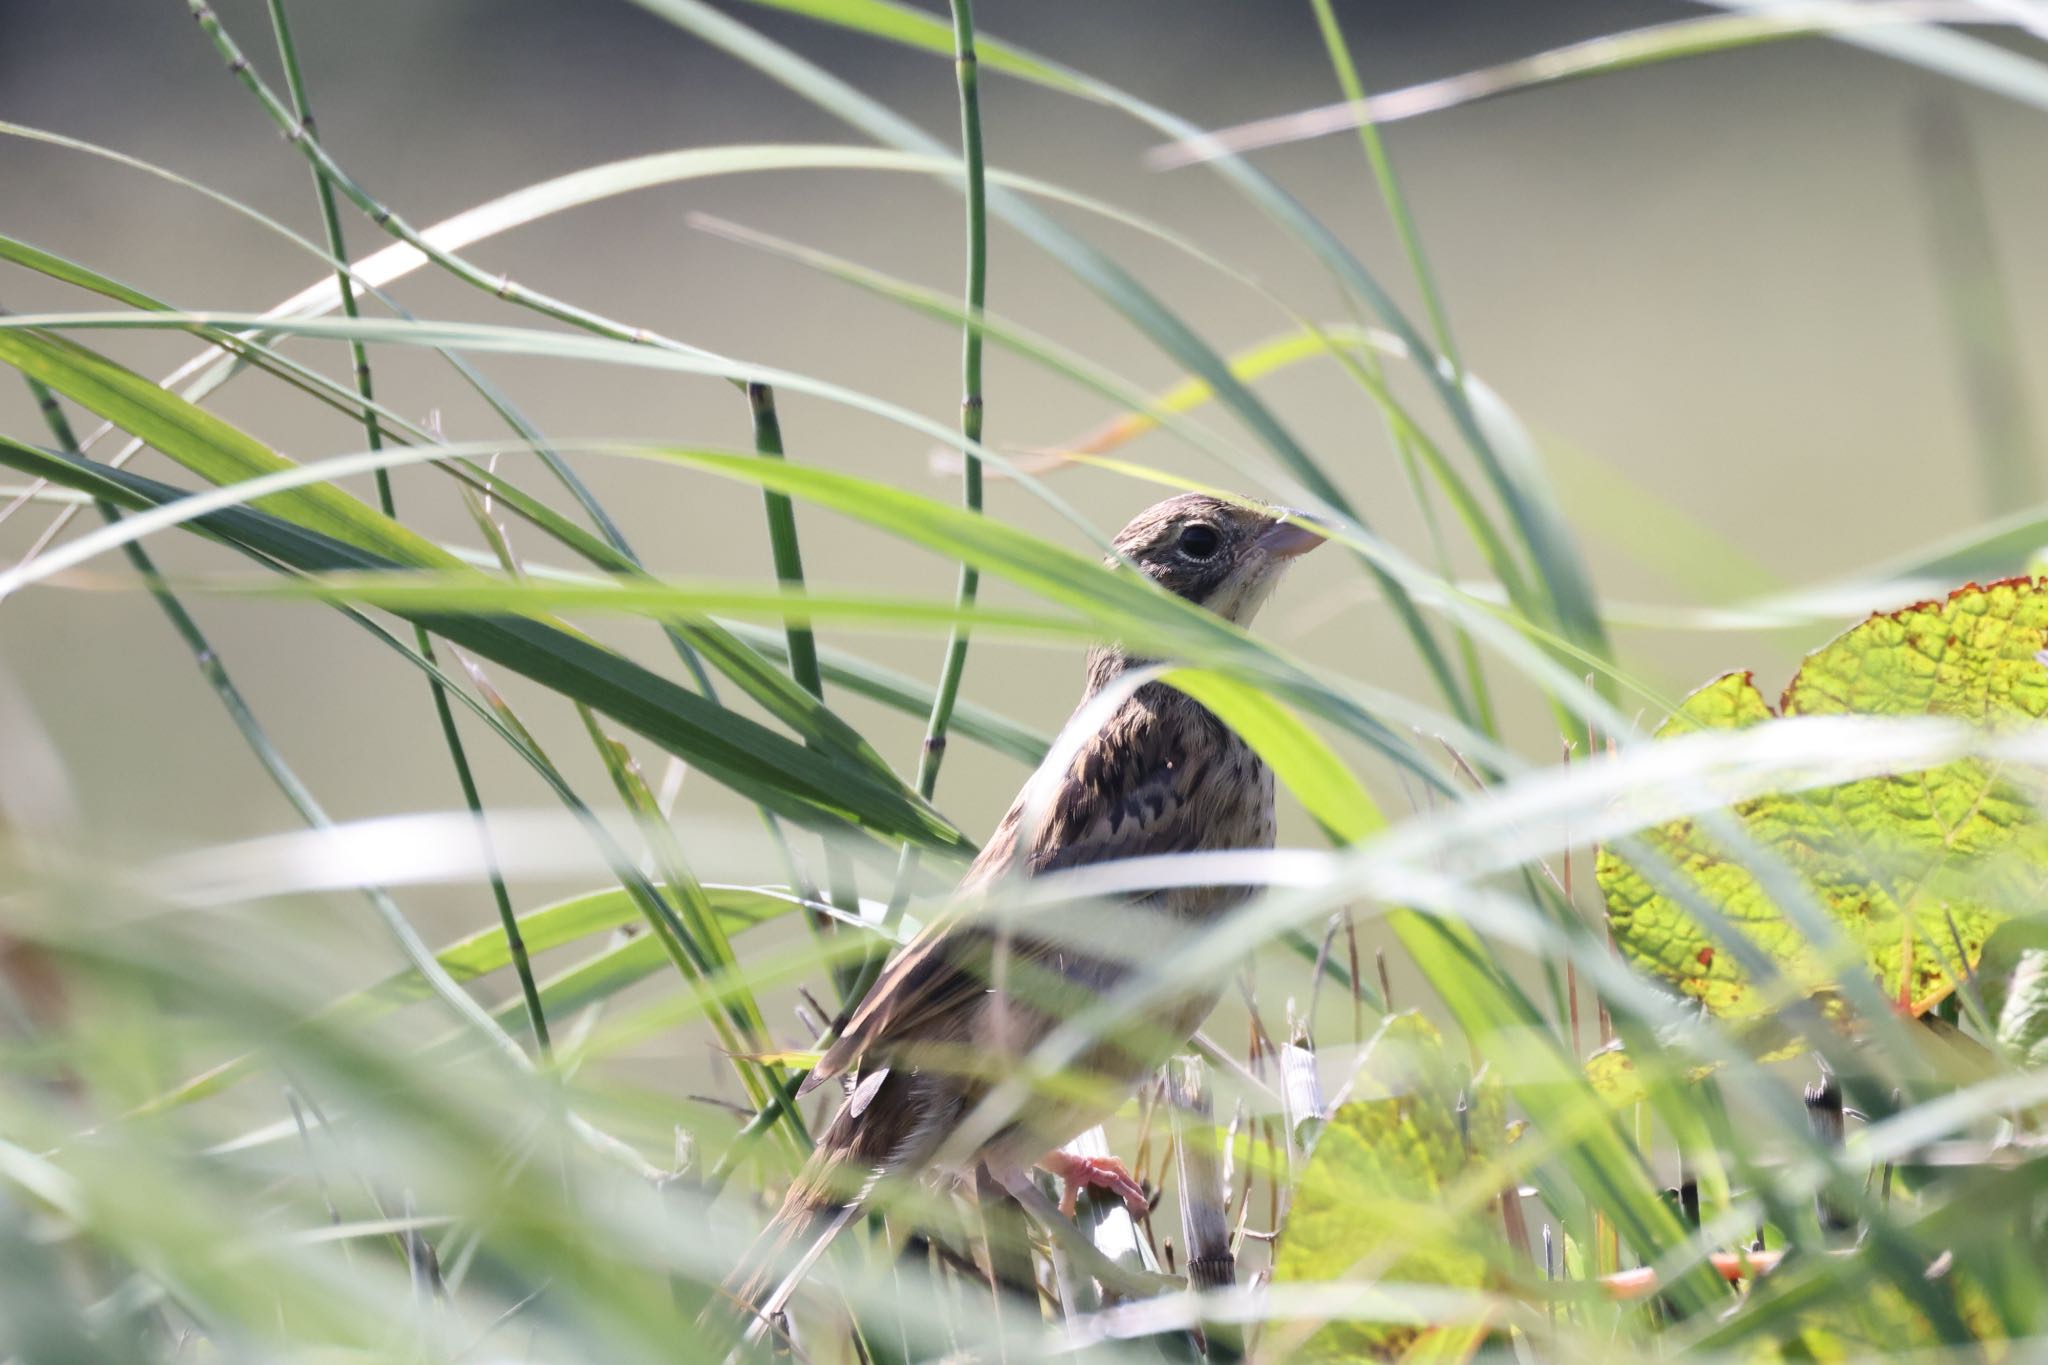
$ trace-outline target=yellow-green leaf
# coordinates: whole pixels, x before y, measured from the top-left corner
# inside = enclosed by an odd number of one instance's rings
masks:
[[[1340,1106],[1320,1135],[1275,1252],[1274,1277],[1277,1283],[1322,1283],[1356,1278],[1474,1290],[1486,1284],[1490,1266],[1504,1250],[1497,1217],[1444,1217],[1444,1202],[1499,1152],[1505,1141],[1504,1103],[1500,1087],[1475,1083],[1468,1067],[1448,1057],[1435,1027],[1411,1012],[1390,1018],[1373,1041],[1355,1090],[1359,1097]],[[1468,1324],[1436,1341],[1443,1324],[1338,1321],[1325,1324],[1303,1347],[1299,1358],[1326,1361],[1395,1360],[1413,1350],[1467,1343]]]
[[[1796,1314],[1744,1357],[1761,1365],[1783,1362],[1847,1362],[1940,1352],[1944,1344],[1933,1323],[1892,1284],[1859,1285],[1855,1294],[1840,1294]],[[1947,1280],[1963,1324],[1990,1352],[1981,1356],[1956,1352],[1954,1359],[2006,1359],[1999,1347],[2005,1334],[1989,1301],[1975,1285],[1951,1273],[1929,1275],[1936,1281]]]
[[[2016,909],[2035,905],[2048,867],[2048,831],[2029,802],[1987,762],[1973,757],[1923,771],[1892,774],[1795,794],[1772,794],[1740,804],[1733,812],[1748,837],[1792,869],[1839,926],[1887,993],[1918,1014],[1938,1003],[1979,959],[1986,939]],[[1783,715],[1939,716],[1999,729],[2038,722],[2048,709],[2048,670],[2036,657],[2048,640],[2048,585],[2022,579],[1960,589],[1945,599],[1870,618],[1807,657],[1784,695]],[[1734,956],[1625,857],[1603,850],[1597,870],[1614,938],[1626,956],[1724,1017],[1752,1017],[1771,1008]],[[1826,991],[1839,975],[1775,905],[1746,865],[1690,819],[1645,830],[1639,839],[1726,916],[1797,984],[1811,992]],[[1692,694],[1660,735],[1765,724],[1775,717],[1748,674],[1728,674]]]

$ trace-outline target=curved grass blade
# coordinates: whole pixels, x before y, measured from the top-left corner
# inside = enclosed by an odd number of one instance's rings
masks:
[[[575,943],[592,935],[640,923],[642,915],[633,892],[619,886],[568,898],[515,917],[527,949],[536,954]],[[512,958],[504,926],[491,925],[441,948],[433,955],[451,978],[460,983],[481,979],[512,964]],[[408,969],[321,1008],[320,1016],[342,1016],[359,1023],[424,998],[427,989],[416,971]],[[704,888],[729,934],[769,922],[797,908],[790,898],[757,888],[717,885]],[[261,1064],[258,1055],[249,1054],[211,1068],[144,1105],[139,1112],[154,1113],[216,1095],[252,1073]],[[666,957],[652,935],[629,940],[641,948],[634,961],[651,952],[654,968],[666,963]],[[591,983],[609,976],[585,975],[577,989],[586,993],[577,1004],[592,1003]],[[502,1023],[516,1019],[521,1002],[514,1000],[495,1012]],[[552,1008],[562,1002],[549,996],[550,981],[539,983],[543,1008]],[[617,979],[614,991],[650,974],[639,971],[629,979]]]
[[[1603,35],[1494,65],[1372,96],[1350,95],[1342,101],[1202,133],[1154,148],[1146,159],[1156,169],[1173,169],[1236,154],[1323,137],[1362,127],[1388,124],[1548,85],[1661,63],[1809,36],[1825,36],[1855,27],[1947,20],[1990,22],[1990,17],[1977,4],[1933,2],[1843,4],[1836,0],[1813,4],[1781,4],[1764,13],[1687,18]]]
[[[708,777],[807,827],[841,832],[850,824],[895,838],[910,838],[940,851],[964,851],[971,846],[960,833],[899,785],[886,788],[870,776],[712,703],[625,658],[566,631],[531,620],[418,613],[413,617],[450,642],[508,667],[611,717],[695,765]],[[337,540],[249,509],[227,507],[195,518],[195,525],[307,573],[387,570],[404,567]],[[160,507],[179,501],[182,491],[128,474],[70,461],[0,437],[0,461],[102,495],[117,489],[131,506],[137,497]],[[396,464],[415,452],[383,453]]]
[[[222,484],[294,467],[240,429],[65,338],[27,330],[0,330],[0,358],[135,434],[211,482]],[[816,700],[767,667],[745,646],[708,623],[690,625],[684,632],[773,713],[827,755],[866,775],[867,782],[899,785],[873,746]],[[285,493],[275,510],[310,527],[400,564],[469,573],[462,562],[337,488],[317,486]],[[715,705],[692,698],[699,710],[716,711]],[[670,684],[664,684],[673,698],[688,695]]]
[[[1538,1124],[1560,1135],[1561,1157],[1577,1184],[1623,1225],[1626,1236],[1647,1260],[1682,1242],[1683,1230],[1652,1186],[1644,1159],[1612,1117],[1590,1124],[1586,1117],[1605,1109],[1570,1058],[1563,1056],[1542,1016],[1517,986],[1494,966],[1490,954],[1469,927],[1440,917],[1401,909],[1390,916],[1394,929],[1467,1034],[1482,1051],[1515,1062],[1500,1069],[1505,1083]],[[1269,697],[1229,677],[1197,670],[1170,670],[1162,680],[1197,699],[1247,740],[1337,844],[1355,844],[1387,827],[1376,802],[1343,763],[1297,719]],[[1712,1303],[1709,1276],[1695,1274],[1680,1295],[1703,1307]]]
[[[949,632],[964,625],[1020,637],[1086,642],[1101,638],[1100,624],[1076,617],[998,608],[961,609],[952,600],[809,590],[707,581],[665,580],[649,576],[618,584],[596,578],[577,581],[458,577],[426,571],[340,571],[292,579],[187,577],[178,581],[187,590],[232,596],[350,602],[402,613],[434,612],[467,615],[520,615],[545,620],[554,613],[587,611],[664,619],[672,613],[743,612],[771,621],[810,624],[822,622],[879,629],[911,628]]]
[[[577,817],[651,925],[665,955],[701,990],[702,952],[656,891],[595,816],[525,735],[516,718],[461,691],[435,664],[353,609],[342,607],[342,613],[438,683],[502,737]],[[247,507],[223,505],[200,521],[185,523],[268,564],[282,568],[301,561],[317,564],[352,553],[348,547]],[[103,501],[151,510],[138,515],[162,517],[161,506],[179,500],[178,491],[124,471],[98,468],[86,461],[68,459],[0,438],[0,462],[18,462],[52,479],[89,488]],[[762,1126],[803,1151],[809,1147],[801,1115],[785,1100],[782,1084],[771,1075],[764,1082],[775,1087],[775,1100],[764,1111]],[[573,1114],[571,1121],[587,1139],[603,1147],[611,1143],[607,1137]],[[744,1006],[744,992],[721,991],[717,994],[729,1013]],[[734,1062],[751,1088],[754,1062],[735,1053]],[[423,452],[386,452],[379,458],[394,465]],[[218,490],[209,496],[218,504],[226,500]],[[303,481],[311,477],[297,470],[290,476]],[[713,1025],[723,1031],[724,1019],[714,1016]]]
[[[486,877],[501,926],[507,936],[529,1026],[541,1057],[552,1057],[552,1039],[528,954],[519,933],[509,893],[488,831],[482,822],[483,808],[480,791],[443,684],[430,678],[428,685],[432,705],[464,802],[478,824],[478,837],[487,857]],[[268,11],[296,118],[308,137],[314,136],[314,120],[284,0],[268,0]],[[352,319],[359,316],[358,302],[346,274],[348,255],[332,184],[317,166],[312,177],[329,255],[338,262],[336,278],[344,313]],[[361,414],[368,450],[381,450],[384,439],[379,421],[369,406],[375,401],[373,375],[365,343],[359,339],[349,342],[350,368],[363,409]],[[397,510],[389,470],[378,470],[374,476],[378,507],[385,517],[397,520]],[[436,658],[433,645],[424,626],[414,625],[414,646],[430,662]]]
[[[453,323],[376,323],[323,319],[272,323],[281,330],[336,337],[364,334],[399,343],[575,358],[728,378],[756,379],[872,412],[959,449],[964,444],[957,432],[903,408],[804,375],[716,357],[707,359],[595,337]],[[1386,574],[1427,593],[1439,608],[1510,656],[1549,693],[1611,734],[1625,732],[1628,723],[1579,681],[1589,666],[1603,678],[1642,688],[1596,655],[1555,636],[1542,636],[1545,649],[1530,649],[1523,635],[1536,631],[1524,618],[1508,626],[1500,610],[1449,594],[1446,586],[1381,541],[1349,532],[1336,536]],[[1310,704],[1348,726],[1428,782],[1441,778],[1411,743],[1391,734],[1353,699],[1292,665],[1279,665],[1266,673],[1276,684],[1298,689]],[[0,330],[48,327],[162,328],[193,319],[234,324],[247,320],[241,315],[58,314],[0,317]],[[101,532],[38,559],[36,566],[0,574],[0,592],[111,544]],[[278,473],[239,492],[206,495],[190,513],[314,481],[321,473]],[[915,517],[889,527],[951,557],[958,557],[959,537],[935,540],[915,528]],[[689,463],[692,453],[643,447],[590,445],[584,448]],[[1249,668],[1278,659],[1273,652],[1240,632],[1231,640]],[[1191,606],[1162,596],[1165,612],[1181,611],[1198,622],[1193,630],[1221,630],[1223,623]],[[376,468],[383,460],[352,456],[326,462],[326,477]],[[430,452],[402,451],[391,463],[411,463],[468,450],[444,447]],[[1454,720],[1461,741],[1483,747],[1492,743]],[[1014,463],[983,445],[973,452],[992,463],[1014,469]],[[883,502],[898,498],[898,491],[854,481]],[[1072,604],[1092,609],[1099,601],[1082,592]],[[853,497],[844,508],[860,516],[864,497]],[[1048,503],[1068,511],[1052,492],[1041,491]],[[1554,652],[1579,669],[1562,666],[1545,651]],[[726,468],[721,471],[746,480],[746,471]],[[1125,622],[1147,619],[1140,609]],[[142,517],[131,529],[154,525]],[[760,479],[783,477],[770,469]],[[174,520],[179,514],[151,514]]]
[[[910,715],[928,715],[932,692],[923,682],[852,653],[827,646],[818,651],[822,678],[851,692]],[[955,703],[953,728],[964,737],[1028,765],[1036,765],[1051,741],[1044,733],[976,703],[964,700]],[[785,646],[782,633],[755,624],[720,620],[719,625],[773,662],[786,662],[776,652]]]
[[[1244,195],[1288,230],[1402,339],[1462,433],[1511,518],[1555,604],[1558,621],[1576,643],[1604,657],[1608,651],[1591,583],[1572,543],[1569,528],[1552,516],[1522,481],[1528,471],[1510,472],[1500,461],[1454,370],[1437,356],[1363,264],[1294,199],[1241,158],[1224,157],[1217,168]],[[913,147],[922,136],[832,77],[719,15],[707,18],[700,0],[635,0],[722,45],[881,141]],[[936,52],[949,51],[950,35],[943,23],[887,0],[755,0]],[[1181,118],[1099,80],[984,37],[983,50],[1010,53],[1017,65],[1003,67],[1031,80],[1046,69],[1059,72],[1053,88],[1086,93],[1174,137],[1198,137],[1199,130]],[[1220,374],[1231,386],[1223,391],[1232,410],[1260,430],[1246,412],[1260,409],[1211,351],[1186,368],[1215,384]],[[1029,209],[1009,220],[1052,249],[1042,217]],[[1448,697],[1458,695],[1441,654],[1418,641]],[[1295,470],[1320,497],[1321,474]],[[1338,497],[1324,499],[1357,519]],[[1274,450],[1293,469],[1294,462],[1281,445]],[[1185,364],[1188,357],[1172,346],[1163,347]],[[1085,282],[1090,275],[1068,262]]]
[[[2016,51],[1937,25],[1917,22],[1894,27],[1837,26],[1826,33],[1831,39],[1928,70],[2042,112],[2048,112],[2048,64]],[[1705,0],[1715,8],[1765,14],[1783,0]],[[2029,8],[2007,13],[2031,14]],[[2039,16],[2032,16],[2033,25],[2039,26]]]
[[[672,620],[663,623],[698,657],[707,657],[756,701],[800,733],[829,736],[828,751],[856,758],[881,771],[888,765],[867,741],[814,697],[792,685],[776,671],[762,666],[760,656],[714,623]],[[620,574],[641,574],[638,562],[613,543],[594,537],[509,483],[501,474],[485,471],[467,458],[454,456],[445,468],[469,484],[506,502],[530,522],[594,562]],[[151,312],[175,312],[173,306],[90,270],[0,236],[0,256]],[[364,394],[357,405],[335,398],[341,387],[265,348],[226,331],[195,326],[194,330],[220,345],[234,347],[257,364],[309,381],[299,385],[341,410],[379,413],[385,421],[402,421]],[[414,436],[431,440],[429,433],[405,423]],[[392,434],[380,425],[375,429],[386,435]]]
[[[1211,383],[1234,415],[1256,434],[1295,479],[1324,504],[1365,525],[1338,487],[1263,402],[1231,374],[1227,365],[1188,324],[1111,258],[1016,196],[998,192],[988,195],[988,211],[1031,238],[1178,362]],[[900,148],[931,154],[943,149],[932,137],[828,72],[699,0],[634,0],[639,5],[721,47],[875,139]],[[1470,704],[1456,680],[1441,647],[1404,586],[1370,561],[1367,566],[1394,608],[1441,691],[1461,716],[1470,715]],[[937,49],[951,55],[954,41],[951,26],[895,7],[839,0],[829,6],[838,15],[851,16],[877,9],[892,11],[890,19],[904,33],[916,32],[920,17],[935,25]]]

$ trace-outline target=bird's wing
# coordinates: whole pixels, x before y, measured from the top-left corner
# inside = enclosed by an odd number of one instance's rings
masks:
[[[1034,801],[1033,783],[1014,803],[963,882],[954,907],[927,926],[889,964],[810,1075],[805,1088],[851,1069],[867,1051],[912,1038],[947,1038],[949,1019],[987,993],[995,938],[986,922],[966,918],[966,901],[1016,866],[1019,828],[1029,806],[1041,805],[1044,812],[1023,869],[1027,874],[1192,848],[1201,823],[1188,817],[1205,781],[1222,776],[1208,771],[1220,747],[1203,741],[1215,721],[1177,695],[1146,687],[1134,695],[1075,757],[1046,801]]]

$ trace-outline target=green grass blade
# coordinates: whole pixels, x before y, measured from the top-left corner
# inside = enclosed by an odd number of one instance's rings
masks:
[[[929,687],[917,679],[847,651],[826,647],[820,649],[820,669],[825,681],[909,715],[927,716],[933,698]],[[1048,735],[976,703],[964,700],[955,704],[954,729],[963,736],[1027,765],[1036,765],[1051,741]],[[785,646],[783,634],[751,623],[720,621],[721,626],[772,661],[785,662],[776,652]]]
[[[1185,321],[1111,258],[1014,195],[991,194],[988,211],[1032,239],[1182,365],[1211,384],[1231,410],[1314,496],[1364,524],[1336,485],[1265,404],[1231,374],[1226,363]],[[832,74],[698,0],[634,0],[638,4],[721,47],[870,136],[899,148],[932,154],[943,150],[934,139]],[[1445,696],[1462,715],[1469,708],[1439,644],[1403,586],[1375,565],[1368,565]],[[894,7],[842,2],[832,7],[841,15]],[[951,53],[953,38],[950,26],[940,24],[938,49]]]
[[[706,776],[807,827],[838,832],[853,824],[891,837],[910,838],[942,851],[970,848],[963,836],[898,784],[892,787],[710,702],[618,655],[553,626],[512,618],[465,617],[422,612],[416,618],[434,633],[591,706],[697,766]],[[395,569],[400,566],[341,542],[251,510],[225,508],[196,517],[196,525],[306,572]],[[118,471],[89,470],[79,479],[79,465],[0,437],[0,462],[99,493],[112,486],[161,506],[179,501],[180,491]],[[381,457],[400,463],[409,452],[386,452]],[[132,530],[143,519],[135,517],[123,529]]]
[[[1914,2],[1845,5],[1836,0],[1813,3],[1780,3],[1768,12],[1688,18],[1606,34],[1489,66],[1371,96],[1349,93],[1344,101],[1209,131],[1156,148],[1147,159],[1156,168],[1170,168],[1414,118],[1557,83],[1871,25],[1893,26],[1915,22],[1929,11],[1955,8]]]

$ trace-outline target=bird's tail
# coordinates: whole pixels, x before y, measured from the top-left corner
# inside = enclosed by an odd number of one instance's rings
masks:
[[[900,1137],[891,1118],[905,1109],[897,1090],[907,1088],[910,1077],[882,1072],[863,1084],[827,1127],[774,1217],[725,1279],[705,1317],[725,1316],[738,1339],[756,1340],[842,1228],[850,1221],[878,1174],[893,1163]]]

